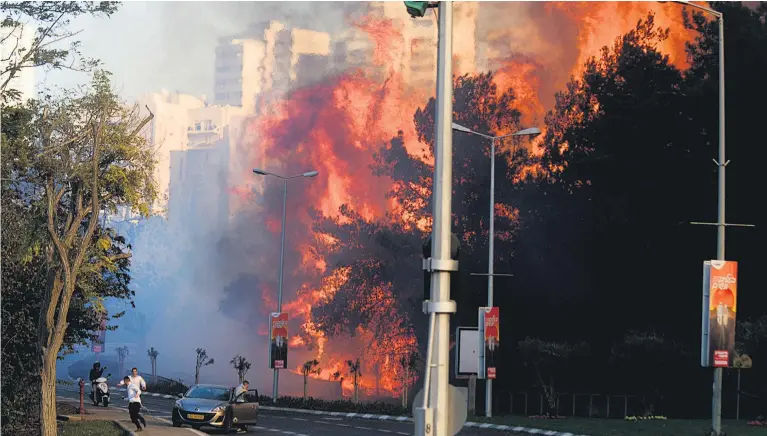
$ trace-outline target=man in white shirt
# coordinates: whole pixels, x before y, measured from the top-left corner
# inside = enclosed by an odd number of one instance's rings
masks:
[[[122,381],[117,385],[120,386],[127,384],[136,384],[138,388],[142,391],[147,391],[146,383],[142,376],[138,375],[137,367],[132,368],[132,375],[127,377],[129,380],[129,382]]]
[[[247,392],[249,386],[249,382],[246,380],[244,380],[243,383],[238,386],[235,390],[234,397],[236,402],[245,402],[245,400],[243,393]]]
[[[132,383],[130,377],[126,376],[122,379],[122,383],[128,385],[127,389],[129,405],[129,413],[131,421],[135,424],[137,428],[136,431],[139,432],[143,430],[142,423],[144,428],[146,427],[146,419],[140,414],[141,406],[142,406],[140,397],[141,391],[136,383]]]

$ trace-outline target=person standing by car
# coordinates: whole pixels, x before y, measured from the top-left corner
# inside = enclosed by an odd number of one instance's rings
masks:
[[[236,402],[240,403],[245,402],[245,398],[244,393],[246,393],[248,389],[250,383],[246,380],[244,380],[243,383],[238,386],[235,390],[234,397]]]
[[[134,383],[131,383],[130,377],[126,376],[121,381],[129,387],[127,387],[129,406],[129,413],[131,421],[137,426],[136,432],[140,432],[147,426],[145,418],[140,413],[142,404],[140,399],[141,391],[138,385]]]

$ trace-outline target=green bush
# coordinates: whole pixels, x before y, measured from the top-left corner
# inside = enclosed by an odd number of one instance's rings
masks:
[[[278,398],[277,407],[314,410],[332,412],[355,413],[363,413],[396,416],[410,416],[410,410],[399,405],[379,401],[367,403],[355,403],[349,400],[339,400],[329,401],[310,397],[305,400],[300,397],[282,396]],[[260,404],[266,406],[273,406],[274,404],[271,397],[262,395],[259,398]]]

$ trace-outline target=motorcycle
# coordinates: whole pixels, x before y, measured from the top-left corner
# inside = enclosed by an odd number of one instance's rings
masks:
[[[92,382],[92,387],[91,398],[95,406],[101,404],[105,407],[108,407],[110,400],[110,396],[109,387],[107,383],[107,378],[112,375],[108,373],[107,377],[100,377]]]

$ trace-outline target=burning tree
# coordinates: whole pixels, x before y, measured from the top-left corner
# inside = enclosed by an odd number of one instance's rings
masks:
[[[407,408],[408,402],[408,396],[409,388],[412,382],[412,380],[416,375],[418,361],[419,357],[417,353],[413,352],[401,357],[399,361],[400,366],[403,371],[401,400],[402,398],[402,406]]]
[[[199,376],[201,367],[210,365],[214,363],[214,359],[208,356],[206,350],[197,347],[196,352],[195,380],[195,384],[199,384]]]
[[[423,272],[420,268],[421,246],[430,227],[432,167],[426,163],[433,158],[435,100],[431,99],[425,107],[417,110],[414,118],[417,137],[426,146],[418,156],[408,152],[405,135],[401,132],[375,154],[374,175],[393,182],[389,195],[399,206],[382,219],[370,220],[350,206],[342,206],[337,217],[317,216],[314,226],[318,254],[337,271],[344,270],[349,272],[341,284],[312,308],[312,317],[317,328],[328,336],[355,335],[364,330],[373,335],[369,365],[379,365],[383,372],[397,374],[405,370],[396,364],[401,356],[417,351],[419,345],[425,346],[426,322],[421,313]],[[472,136],[456,135],[454,157],[456,178],[454,207],[456,220],[467,258],[464,270],[481,270],[486,255],[487,209],[489,194],[482,186],[489,184],[489,143]],[[520,113],[515,107],[514,90],[498,91],[491,74],[455,78],[455,121],[479,131],[505,133],[518,129]],[[496,231],[499,238],[499,262],[508,262],[511,250],[508,243],[516,219],[514,209],[510,206],[514,192],[510,183],[497,183],[496,198],[500,212],[496,215]],[[498,174],[510,180],[519,175],[528,159],[526,150],[515,148],[515,140],[499,145]],[[479,305],[474,296],[459,296],[459,303]]]
[[[303,363],[301,369],[301,373],[303,377],[303,399],[306,400],[308,393],[308,379],[310,375],[320,375],[321,369],[319,366],[319,362],[316,358]]]
[[[150,360],[152,372],[152,375],[153,383],[157,383],[156,365],[156,361],[159,354],[159,352],[152,346],[147,350],[147,354]]]
[[[230,362],[236,371],[238,375],[239,383],[242,384],[244,380],[245,375],[250,370],[251,364],[246,358],[237,354]]]
[[[118,371],[119,377],[123,377],[125,373],[124,369],[124,365],[125,359],[129,354],[129,350],[127,346],[116,347],[116,351],[118,356]]]
[[[360,379],[362,375],[361,370],[361,365],[360,360],[358,357],[355,361],[349,360],[346,362],[348,367],[349,373],[353,380],[353,397],[352,401],[356,403],[359,402],[358,389]]]

